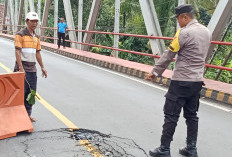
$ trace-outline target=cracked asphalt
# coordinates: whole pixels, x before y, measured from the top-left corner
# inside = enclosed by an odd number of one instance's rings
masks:
[[[89,151],[79,143],[82,140],[88,140],[104,157],[147,157],[148,151],[158,146],[162,129],[163,119],[163,109],[165,91],[129,79],[79,62],[68,59],[49,53],[46,51],[42,51],[42,57],[46,68],[48,72],[48,78],[43,80],[38,66],[38,93],[50,104],[58,110],[72,122],[81,129],[70,131],[65,124],[56,117],[41,104],[38,101],[33,108],[32,116],[38,121],[33,123],[34,129],[33,133],[23,132],[14,137],[3,140],[0,140],[0,157],[92,157],[94,152]],[[232,156],[232,114],[216,108],[201,103],[199,114],[200,119],[199,130],[198,151],[200,157],[227,157]],[[9,68],[13,69],[15,60],[13,42],[0,37],[0,62]],[[183,118],[181,116],[171,147],[171,152],[173,157],[180,157],[177,150],[184,145],[186,134],[186,126]],[[0,67],[0,73],[5,73],[5,70]]]

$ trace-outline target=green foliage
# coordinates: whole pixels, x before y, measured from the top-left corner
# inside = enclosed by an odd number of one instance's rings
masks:
[[[29,93],[26,100],[28,101],[28,104],[33,105],[35,104],[35,98],[36,94],[35,90],[31,89],[29,90],[32,92]]]

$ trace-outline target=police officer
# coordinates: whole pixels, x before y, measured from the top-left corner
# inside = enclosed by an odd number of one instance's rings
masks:
[[[183,115],[186,120],[187,130],[187,135],[186,142],[187,146],[179,150],[179,153],[184,156],[191,157],[196,157],[198,156],[196,147],[198,131],[198,118],[197,113],[199,106],[200,91],[201,91],[203,83],[203,77],[205,61],[210,43],[211,35],[208,29],[204,26],[198,23],[198,22],[194,17],[193,9],[192,5],[188,4],[178,6],[175,10],[175,15],[181,28],[177,31],[175,36],[168,49],[161,57],[155,65],[152,72],[145,79],[152,80],[155,76],[160,77],[164,71],[168,66],[175,56],[177,55],[175,66],[172,77],[170,86],[165,96],[166,100],[164,106],[164,121],[160,147],[157,148],[149,152],[150,156],[155,157],[170,157],[170,144],[173,139],[173,136],[176,128],[180,113],[183,107]]]

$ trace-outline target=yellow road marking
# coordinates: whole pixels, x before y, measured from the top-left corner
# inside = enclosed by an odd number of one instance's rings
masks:
[[[37,93],[37,96],[40,97],[36,99],[48,110],[52,113],[61,121],[69,128],[72,130],[73,129],[80,129],[66,117],[59,111],[56,109],[51,105]],[[96,148],[92,146],[88,140],[80,140],[79,143],[83,146],[95,157],[104,157],[104,156],[100,154],[100,153]],[[3,64],[0,61],[0,66],[4,69],[9,73],[10,73],[13,71],[11,70]]]
[[[0,62],[0,66],[9,73],[13,73],[11,72],[13,71]]]
[[[45,100],[37,93],[37,95],[40,99],[40,100],[37,98],[38,101],[46,108],[52,113],[61,121],[68,127],[72,129],[78,129],[78,127],[67,118],[59,111],[56,109]]]

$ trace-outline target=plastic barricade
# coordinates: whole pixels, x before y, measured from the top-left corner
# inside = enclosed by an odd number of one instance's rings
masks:
[[[3,139],[11,137],[16,136],[18,132],[26,131],[31,132],[33,132],[33,126],[27,113],[26,109],[24,105],[24,82],[25,74],[23,73],[13,73],[11,74],[0,74],[0,139]]]

